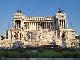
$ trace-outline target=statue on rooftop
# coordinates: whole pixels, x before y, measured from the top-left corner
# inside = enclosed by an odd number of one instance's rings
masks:
[[[22,10],[21,9],[16,11],[19,13],[22,13]]]
[[[58,13],[63,13],[63,10],[59,8],[58,9]]]

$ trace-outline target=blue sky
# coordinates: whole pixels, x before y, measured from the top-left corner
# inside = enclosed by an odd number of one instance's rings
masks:
[[[76,30],[79,35],[80,33],[80,0],[0,0],[0,35],[4,35],[7,28],[8,29],[10,27],[12,27],[13,21],[12,23],[13,17],[13,16],[16,12],[17,10],[22,9],[27,16],[54,16],[56,13],[58,9],[59,8],[63,9],[65,13],[66,13],[68,18],[66,19],[68,19],[69,27],[70,27]]]

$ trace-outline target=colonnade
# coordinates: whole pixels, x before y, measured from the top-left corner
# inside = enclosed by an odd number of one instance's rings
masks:
[[[42,29],[52,29],[53,25],[53,22],[25,22],[25,25],[26,29],[30,30],[29,29],[35,30],[39,30],[40,26]]]
[[[65,20],[59,20],[59,23],[61,28],[65,28],[65,24],[66,24]]]
[[[19,21],[15,21],[15,27],[16,29],[21,28],[21,21],[17,20]]]

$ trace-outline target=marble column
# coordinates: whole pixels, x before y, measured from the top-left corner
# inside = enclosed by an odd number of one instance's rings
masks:
[[[31,27],[32,25],[31,29],[33,29],[33,22],[30,23],[32,24]]]
[[[29,30],[31,27],[31,22],[29,22]]]
[[[18,29],[18,22],[16,22],[17,24],[16,23]]]
[[[37,29],[37,21],[36,23],[36,31]]]
[[[31,22],[32,26],[31,29],[33,29],[33,22]]]
[[[29,28],[29,21],[28,23],[28,30]]]
[[[47,21],[46,23],[46,30],[47,28]]]
[[[38,21],[37,23],[37,31],[38,29]]]
[[[48,22],[46,22],[46,30],[48,27]]]
[[[35,28],[35,22],[33,22],[33,31]]]
[[[63,29],[64,27],[64,19],[63,21]]]
[[[46,30],[47,28],[47,21],[46,23]]]
[[[62,27],[62,19],[61,21],[61,29]]]
[[[62,29],[63,27],[63,19],[62,21]]]
[[[62,21],[62,29],[63,27],[63,19]]]
[[[36,30],[36,26],[34,21],[34,30]]]
[[[33,31],[35,29],[34,25],[34,21],[33,24]]]
[[[61,29],[62,27],[62,19],[61,21]]]
[[[65,27],[65,19],[64,21],[64,29]]]
[[[17,23],[17,29],[18,27],[18,21]]]
[[[28,23],[27,21],[27,26],[28,26],[27,29],[27,31],[29,26]]]
[[[63,21],[63,29],[64,27],[64,19]]]
[[[38,21],[37,23],[37,31],[38,29]]]
[[[46,27],[48,30],[48,21]]]
[[[32,31],[33,29],[33,21],[32,23]]]
[[[35,21],[34,24],[34,30],[36,30],[35,25]]]

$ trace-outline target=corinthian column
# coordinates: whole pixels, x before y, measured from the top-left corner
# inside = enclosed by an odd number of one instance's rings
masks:
[[[61,29],[62,27],[62,19],[61,21]]]
[[[37,29],[37,21],[36,23],[36,31]]]
[[[64,19],[63,21],[63,29],[64,27]]]
[[[64,21],[64,29],[65,27],[65,19]]]
[[[37,23],[37,31],[38,29],[38,21]]]

